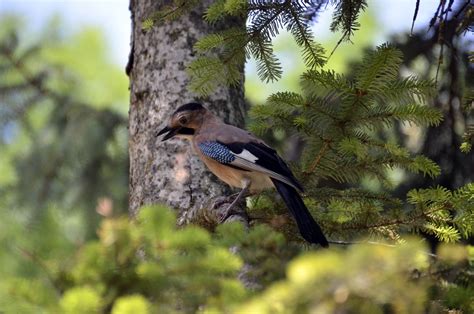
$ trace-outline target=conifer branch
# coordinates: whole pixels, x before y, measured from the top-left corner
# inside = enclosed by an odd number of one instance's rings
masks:
[[[330,141],[328,140],[324,140],[324,143],[320,150],[318,154],[315,158],[313,162],[307,171],[304,172],[306,176],[307,175],[312,174],[320,162],[323,156],[326,152],[330,145]]]

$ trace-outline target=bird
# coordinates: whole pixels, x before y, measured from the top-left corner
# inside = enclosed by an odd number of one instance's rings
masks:
[[[257,193],[268,188],[276,188],[296,222],[302,237],[310,243],[318,244],[324,247],[328,247],[329,243],[318,224],[311,215],[304,203],[299,193],[303,193],[303,188],[297,180],[287,165],[274,149],[248,131],[239,128],[225,123],[200,103],[196,102],[190,102],[180,106],[174,111],[165,127],[158,132],[156,136],[164,135],[162,142],[174,137],[190,141],[193,150],[209,169],[213,173],[221,180],[233,187],[242,189],[225,211],[224,218],[229,216],[234,206],[249,193]]]

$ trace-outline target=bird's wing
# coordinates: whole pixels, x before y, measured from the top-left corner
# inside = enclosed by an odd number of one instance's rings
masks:
[[[206,141],[198,144],[199,148],[204,155],[213,159],[223,164],[249,171],[254,171],[266,174],[275,179],[288,184],[301,191],[303,191],[302,187],[297,181],[286,164],[278,155],[275,150],[260,142],[246,142],[248,143],[236,142],[225,143],[218,141]]]

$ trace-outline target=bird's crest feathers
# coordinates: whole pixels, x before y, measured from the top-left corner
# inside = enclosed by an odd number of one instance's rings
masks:
[[[176,109],[175,113],[186,111],[193,111],[205,109],[202,104],[194,102],[190,103],[189,103],[182,105]]]

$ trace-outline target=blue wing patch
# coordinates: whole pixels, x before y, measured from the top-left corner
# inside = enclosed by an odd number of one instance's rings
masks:
[[[204,155],[213,159],[223,164],[229,164],[233,162],[236,158],[229,148],[222,144],[217,142],[203,142],[198,145],[200,149]]]

